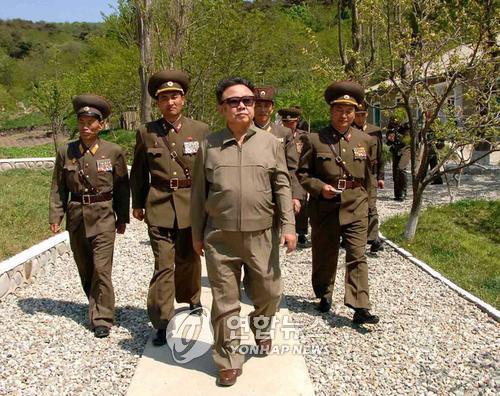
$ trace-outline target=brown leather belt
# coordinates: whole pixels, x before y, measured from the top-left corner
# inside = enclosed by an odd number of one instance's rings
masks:
[[[83,203],[81,204],[86,205],[98,202],[102,202],[111,200],[113,196],[112,192],[103,192],[105,193],[93,194],[85,194],[71,193],[71,201]]]
[[[168,179],[164,179],[160,177],[152,175],[151,180],[151,185],[159,189],[167,189],[176,190],[180,188],[190,188],[192,183],[192,179],[180,179],[176,178]]]
[[[333,183],[333,187],[337,188],[339,190],[353,189],[358,187],[362,187],[363,186],[362,179],[346,180],[348,179],[340,179]]]

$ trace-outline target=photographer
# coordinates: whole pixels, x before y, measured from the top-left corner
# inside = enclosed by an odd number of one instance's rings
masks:
[[[392,164],[394,187],[394,192],[395,200],[400,202],[405,201],[407,189],[407,169],[411,159],[411,153],[408,140],[409,134],[409,128],[407,124],[401,124],[396,120],[392,119],[389,123],[386,134],[387,145],[390,147],[390,151],[392,155]]]

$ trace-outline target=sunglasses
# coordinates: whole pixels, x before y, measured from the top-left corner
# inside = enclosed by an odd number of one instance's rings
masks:
[[[228,104],[231,108],[237,108],[241,102],[243,105],[247,107],[252,106],[255,104],[255,97],[253,96],[246,96],[242,97],[231,97],[226,99],[222,101],[222,105],[224,103]]]

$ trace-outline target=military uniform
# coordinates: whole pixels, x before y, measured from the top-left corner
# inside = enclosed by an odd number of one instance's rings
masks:
[[[195,305],[200,304],[201,284],[201,264],[199,256],[193,251],[191,235],[190,203],[192,171],[195,157],[200,142],[208,132],[208,125],[181,115],[176,122],[170,123],[163,118],[146,124],[140,127],[137,133],[131,175],[132,205],[133,209],[145,209],[145,219],[155,259],[154,273],[150,282],[147,304],[149,318],[156,329],[166,329],[168,322],[174,315],[174,297],[179,302]],[[169,83],[176,87],[171,80],[178,77],[170,71],[156,73],[150,80],[150,94],[156,98],[158,88]]]
[[[306,236],[308,233],[308,220],[307,197],[307,193],[301,185],[298,182],[297,185],[292,184],[292,188],[293,198],[299,200],[300,204],[300,212],[295,214],[296,230],[299,236],[299,243],[306,243]],[[308,132],[297,128],[292,131],[292,143],[298,156],[300,156]],[[282,118],[282,122],[293,121],[299,121],[302,111],[299,107],[295,106],[295,107],[281,109],[277,112]],[[293,181],[297,180],[298,181],[296,176],[294,173]]]
[[[407,190],[407,168],[409,167],[411,160],[411,152],[409,144],[407,144],[408,136],[406,133],[406,127],[400,125],[395,121],[391,121],[389,124],[387,134],[394,133],[396,137],[394,143],[387,139],[387,143],[390,147],[390,151],[392,155],[392,166],[394,186],[394,195],[396,200],[402,201],[406,198]]]
[[[346,249],[345,304],[355,310],[353,321],[359,323],[376,323],[379,319],[367,311],[370,306],[368,279],[368,269],[365,251],[367,239],[368,213],[368,204],[373,186],[371,180],[372,167],[375,156],[375,146],[371,137],[351,126],[341,134],[332,124],[316,133],[308,135],[303,148],[297,175],[303,187],[310,195],[309,205],[312,233],[312,282],[315,295],[321,299],[319,309],[324,312],[330,309],[339,253],[340,235],[344,237]],[[363,90],[358,84],[351,82],[341,82],[330,85],[325,92],[325,99],[332,107],[338,104],[356,106],[363,99]],[[322,190],[327,184],[341,191],[329,199],[323,197]]]
[[[257,343],[270,338],[270,321],[278,308],[282,290],[279,263],[273,256],[273,219],[277,210],[279,217],[279,225],[283,234],[295,234],[289,177],[283,149],[279,141],[269,134],[253,126],[248,130],[241,148],[228,128],[209,135],[202,144],[196,160],[193,180],[191,212],[193,240],[204,241],[208,275],[213,294],[212,315],[215,342],[213,352],[214,361],[220,370],[240,369],[245,358],[235,350],[240,344],[240,329],[232,334],[228,321],[240,312],[240,283],[242,266],[245,272],[244,284],[246,292],[254,304],[254,311],[250,314],[251,324]],[[267,324],[257,329],[252,318],[263,317]]]
[[[91,147],[86,147],[81,140],[71,142],[58,150],[55,165],[50,196],[49,224],[59,224],[66,213],[66,227],[69,233],[71,246],[84,291],[89,300],[89,317],[93,328],[112,326],[114,320],[115,302],[114,291],[111,277],[116,225],[129,223],[129,202],[130,198],[129,183],[125,154],[121,147],[108,141],[97,139]],[[109,113],[109,105],[103,103],[103,99],[92,95],[82,95],[74,99],[74,105],[78,115],[98,115],[92,111],[98,112],[104,119]]]
[[[380,180],[384,180],[385,175],[384,170],[384,165],[382,157],[383,147],[382,133],[380,127],[367,123],[363,126],[359,126],[353,123],[353,126],[369,135],[374,139],[376,147],[376,160],[372,169],[372,192],[370,199],[368,213],[368,242],[371,243],[378,240],[379,236],[379,219],[376,205],[378,182]]]

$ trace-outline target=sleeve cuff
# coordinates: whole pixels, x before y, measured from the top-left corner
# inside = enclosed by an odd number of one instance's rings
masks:
[[[281,229],[281,235],[288,234],[292,234],[292,235],[296,233],[295,225],[293,224],[284,224]]]

